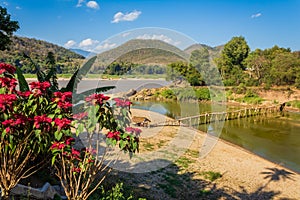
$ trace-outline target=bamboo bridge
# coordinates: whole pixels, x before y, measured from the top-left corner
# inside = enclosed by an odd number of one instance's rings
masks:
[[[270,106],[268,107],[254,107],[241,109],[232,111],[220,112],[203,113],[203,114],[175,119],[169,119],[163,122],[159,123],[151,124],[151,126],[187,126],[191,127],[195,125],[207,124],[219,121],[224,121],[237,119],[244,118],[261,115],[262,116],[266,116],[270,114],[280,113],[280,110],[278,106]]]

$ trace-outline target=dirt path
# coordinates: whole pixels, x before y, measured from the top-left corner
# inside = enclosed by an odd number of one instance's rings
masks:
[[[133,190],[141,197],[147,197],[147,199],[250,199],[300,199],[300,175],[285,168],[268,161],[241,148],[220,140],[205,158],[199,158],[199,152],[205,139],[206,134],[184,127],[174,127],[166,127],[142,128],[141,146],[140,153],[135,157],[129,161],[119,163],[127,163],[127,168],[126,172],[121,172],[117,170],[112,174],[117,174],[119,179],[132,187]],[[153,123],[163,121],[168,118],[159,114],[148,111],[133,109],[132,114],[149,118]]]

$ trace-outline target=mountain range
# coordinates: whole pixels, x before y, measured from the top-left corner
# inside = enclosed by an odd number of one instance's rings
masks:
[[[115,48],[109,50],[97,55],[96,63],[95,61],[92,71],[97,72],[101,71],[107,67],[111,62],[121,62],[138,64],[149,65],[166,65],[171,63],[180,61],[184,62],[188,62],[190,56],[193,51],[205,48],[209,51],[212,57],[218,56],[224,46],[212,47],[202,44],[194,44],[183,50],[180,49],[168,43],[159,40],[155,40],[133,39]],[[49,51],[53,52],[56,58],[57,63],[63,68],[68,68],[68,70],[61,70],[64,72],[71,72],[82,65],[85,58],[92,56],[97,54],[80,49],[68,49],[45,41],[29,38],[14,36],[10,50],[1,51],[0,61],[22,66],[27,63],[22,55],[25,53],[31,57],[36,62],[41,65],[45,64],[45,59]]]

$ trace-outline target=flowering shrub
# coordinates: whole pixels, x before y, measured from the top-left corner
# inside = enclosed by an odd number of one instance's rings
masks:
[[[80,105],[81,112],[73,114],[71,111],[72,103],[72,93],[68,91],[63,92],[51,90],[51,83],[46,81],[42,82],[34,82],[30,83],[30,90],[26,91],[26,87],[22,87],[22,91],[16,91],[17,82],[14,76],[16,68],[10,65],[4,63],[0,63],[0,135],[0,163],[1,167],[0,172],[0,184],[2,199],[8,199],[10,191],[21,179],[29,176],[35,172],[38,168],[40,163],[34,166],[31,165],[40,153],[51,152],[52,159],[52,163],[55,167],[57,176],[60,180],[68,199],[87,199],[90,194],[100,185],[106,176],[105,174],[99,179],[99,172],[110,171],[103,163],[106,154],[98,155],[98,151],[92,148],[92,143],[86,148],[79,149],[75,148],[75,142],[74,133],[70,132],[72,127],[76,128],[76,132],[77,136],[84,131],[87,132],[87,138],[92,139],[94,134],[102,134],[105,130],[104,138],[108,145],[118,145],[122,151],[133,153],[138,151],[138,138],[140,130],[127,127],[129,124],[130,102],[123,99],[114,99],[115,103],[112,105],[108,102],[109,97],[102,94],[91,94],[85,98],[85,104]],[[90,187],[95,183],[94,188]],[[44,160],[48,160],[47,155]]]
[[[1,164],[0,182],[1,194],[3,199],[7,199],[11,190],[21,179],[29,176],[33,173],[40,167],[38,164],[34,166],[31,165],[36,159],[40,153],[44,153],[48,152],[53,140],[60,140],[63,136],[72,135],[71,130],[72,125],[71,120],[71,114],[70,109],[61,108],[57,102],[51,101],[52,95],[47,92],[50,82],[44,82],[43,83],[35,82],[31,83],[31,90],[22,92],[16,90],[17,81],[14,76],[16,68],[10,65],[4,63],[0,63],[0,114],[0,166]]]
[[[93,143],[92,141],[94,134],[101,134],[109,146],[118,146],[123,151],[132,153],[138,150],[138,136],[141,130],[128,127],[129,109],[130,103],[128,101],[122,100],[127,106],[117,107],[118,100],[111,106],[108,101],[109,97],[102,94],[93,94],[85,97],[85,102],[82,106],[79,113],[73,114],[73,118],[76,122],[77,135],[82,133],[84,130],[87,134],[87,138],[90,142],[87,148],[77,149],[74,146],[74,139],[69,137],[63,140],[54,142],[50,148],[53,154],[52,162],[56,169],[58,177],[61,179],[61,183],[65,190],[66,196],[70,199],[87,199],[92,193],[102,182],[110,170],[107,165],[102,164],[105,158],[105,154],[99,155],[98,151],[92,148],[97,141]],[[96,184],[91,188],[92,183]],[[103,136],[103,132],[107,132]]]

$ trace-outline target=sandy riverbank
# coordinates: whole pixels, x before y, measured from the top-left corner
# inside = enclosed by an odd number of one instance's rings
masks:
[[[232,144],[219,140],[210,153],[205,158],[200,158],[197,155],[193,157],[188,154],[181,154],[186,156],[191,159],[187,168],[179,170],[177,173],[184,173],[193,174],[192,178],[194,183],[197,179],[199,184],[203,178],[200,172],[207,171],[220,172],[223,176],[210,184],[205,184],[204,189],[209,189],[212,193],[206,197],[209,199],[300,199],[300,176],[299,174],[260,157]],[[186,134],[188,136],[192,136],[190,143],[182,142],[189,145],[187,152],[199,152],[205,139],[206,134],[186,127],[166,126],[164,127],[142,128],[141,149],[140,154],[142,158],[145,153],[157,150],[166,146],[170,146],[173,141],[176,135]],[[142,179],[145,174],[137,174],[133,176],[135,180],[141,181],[137,186],[142,185],[144,186],[146,181],[149,186],[150,193],[154,199],[183,199],[190,197],[189,199],[197,199],[190,196],[183,196],[188,194],[180,194],[176,198],[166,197],[154,188],[158,183],[154,180],[159,180],[159,176],[155,178],[155,174],[151,174],[152,181]],[[143,116],[149,118],[153,123],[162,122],[169,119],[165,116],[145,110],[132,109],[132,115],[137,116]],[[187,193],[191,195],[195,192],[193,187],[189,187]],[[151,150],[146,148],[145,144],[153,143]],[[155,145],[159,142],[162,145]],[[166,141],[164,144],[162,141]]]

